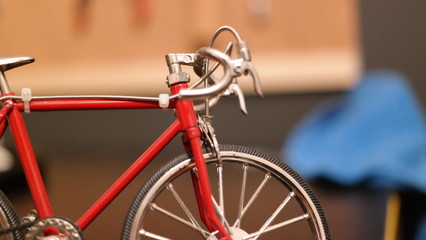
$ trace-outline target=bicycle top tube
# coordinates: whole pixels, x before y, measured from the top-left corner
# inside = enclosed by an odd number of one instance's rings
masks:
[[[33,96],[32,95],[31,100],[111,100],[124,101],[147,102],[158,102],[160,98],[158,97],[148,97],[138,96],[116,95],[55,95],[57,96],[53,95],[51,96]],[[3,101],[9,99],[18,100],[22,100],[23,96],[8,95],[4,95],[0,97],[0,101]],[[172,96],[171,95],[171,99],[175,99],[178,97]]]

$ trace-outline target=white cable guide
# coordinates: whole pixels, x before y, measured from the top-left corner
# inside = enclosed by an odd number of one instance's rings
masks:
[[[30,113],[30,102],[32,98],[32,92],[30,88],[22,88],[21,91],[21,98],[24,104],[24,112],[26,113]]]

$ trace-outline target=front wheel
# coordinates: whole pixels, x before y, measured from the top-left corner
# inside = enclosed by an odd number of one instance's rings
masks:
[[[214,201],[219,218],[230,233],[234,240],[251,239],[293,239],[297,240],[308,239],[327,240],[331,239],[325,217],[317,199],[307,184],[295,172],[282,162],[263,153],[245,147],[224,145],[220,147],[221,165],[213,155],[207,152],[205,155]],[[185,154],[170,162],[158,171],[146,184],[138,194],[129,211],[122,234],[122,240],[149,239],[217,239],[214,232],[210,232],[204,225],[198,214],[197,202],[192,185],[191,175],[196,175],[195,164],[189,155]]]
[[[17,230],[6,233],[2,233],[2,231],[6,230],[12,227],[15,227],[19,225],[20,221],[15,211],[15,210],[10,202],[3,192],[0,189],[0,232],[1,232],[0,236],[0,240],[23,240],[24,236],[22,230],[17,229]]]

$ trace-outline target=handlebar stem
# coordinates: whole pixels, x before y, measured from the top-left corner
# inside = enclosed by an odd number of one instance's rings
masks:
[[[166,81],[169,87],[178,83],[188,83],[190,80],[190,75],[187,73],[182,71],[182,69],[181,65],[195,65],[196,63],[196,58],[195,54],[179,54],[174,53],[170,54],[166,54],[166,61],[169,69],[169,73],[170,73],[167,77],[167,81]]]
[[[166,60],[169,68],[169,72],[171,73],[181,71],[181,65],[196,66],[201,66],[203,63],[203,59],[199,57],[194,53],[180,53],[178,54],[176,53],[166,54]]]
[[[175,72],[168,75],[166,81],[166,82],[168,85],[170,87],[176,84],[181,83],[188,83],[190,80],[190,76],[188,73],[181,71],[177,72]]]

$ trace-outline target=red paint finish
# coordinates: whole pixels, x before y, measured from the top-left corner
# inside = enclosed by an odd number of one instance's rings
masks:
[[[203,156],[203,151],[200,142],[200,131],[197,127],[189,130],[194,131],[198,130],[198,136],[198,137],[192,137],[190,140],[192,151],[197,169],[198,171],[199,179],[198,179],[203,200],[205,211],[210,222],[205,223],[209,228],[214,227],[215,230],[219,230],[219,232],[224,239],[231,239],[229,234],[220,221],[215,212],[213,204],[211,197],[212,196],[211,191],[205,160]],[[194,136],[197,133],[193,133]]]
[[[196,114],[195,114],[193,106],[192,101],[184,100],[180,100],[175,103],[176,114],[181,123],[182,130],[185,130],[196,126],[198,122],[196,118]],[[171,87],[171,93],[174,94],[178,94],[180,90],[189,88],[187,84],[180,84]]]
[[[48,198],[44,183],[42,179],[32,146],[30,142],[28,134],[21,114],[17,108],[13,108],[12,112],[9,115],[9,121],[11,129],[21,162],[34,203],[40,218],[48,217],[53,215],[52,209]]]
[[[171,102],[169,108],[175,108],[177,119],[123,174],[83,215],[76,223],[81,229],[85,229],[124,189],[145,167],[179,132],[184,132],[183,141],[186,151],[191,151],[198,171],[198,176],[193,175],[193,182],[199,206],[199,210],[202,218],[207,227],[212,231],[218,230],[221,237],[220,239],[231,239],[229,234],[221,223],[215,212],[211,195],[211,189],[201,143],[201,135],[200,130],[197,126],[198,122],[194,110],[192,101],[186,100],[176,100]],[[14,138],[31,193],[37,210],[41,218],[53,216],[53,214],[28,135],[22,116],[20,112],[24,110],[24,104],[19,101],[15,103],[11,100],[4,100],[3,107],[0,111],[0,135],[2,135],[7,125],[6,116],[9,116],[8,121],[11,127]],[[160,108],[158,102],[148,102],[126,101],[100,99],[96,100],[90,99],[85,100],[67,99],[57,100],[31,100],[30,105],[30,111],[86,110],[117,109],[139,109]],[[171,94],[178,94],[180,90],[189,88],[187,84],[178,84],[171,87]],[[10,108],[6,107],[6,102],[8,102]]]
[[[144,168],[174,137],[178,134],[180,126],[180,122],[176,120],[136,161],[99,199],[77,222],[77,224],[81,229],[85,229],[114,199]]]
[[[197,202],[198,209],[199,211],[200,217],[204,223],[208,223],[209,222],[208,217],[204,209],[205,209],[204,199],[203,198],[201,188],[199,184],[198,178],[198,174],[197,174],[192,171],[191,172],[191,177],[194,190]],[[209,230],[209,231],[213,232],[214,230],[211,225],[212,224],[206,224],[206,225]]]
[[[223,239],[231,239],[229,234],[216,215],[211,197],[211,189],[206,165],[201,144],[201,134],[200,130],[197,126],[198,123],[192,101],[181,100],[176,103],[176,114],[181,123],[181,127],[182,131],[185,131],[184,144],[189,141],[190,146],[198,172],[198,181],[196,178],[195,188],[196,196],[202,199],[197,199],[197,203],[202,203],[200,212],[205,212],[200,214],[209,230],[218,230]],[[171,94],[177,94],[182,89],[186,89],[188,84],[179,84],[171,87]]]
[[[3,102],[3,106],[0,111],[0,140],[3,135],[5,131],[7,128],[8,124],[6,118],[7,120],[7,115],[11,112],[12,108],[11,107],[13,103],[10,101],[6,101],[8,102]]]
[[[160,108],[158,102],[144,102],[128,101],[106,100],[32,100],[30,103],[30,111],[48,111],[71,110],[90,110],[113,109],[150,109],[148,108],[156,109]],[[17,102],[16,105],[19,110],[22,111],[24,110],[24,104],[21,102]],[[169,108],[173,108],[174,106],[173,100],[170,104]]]

